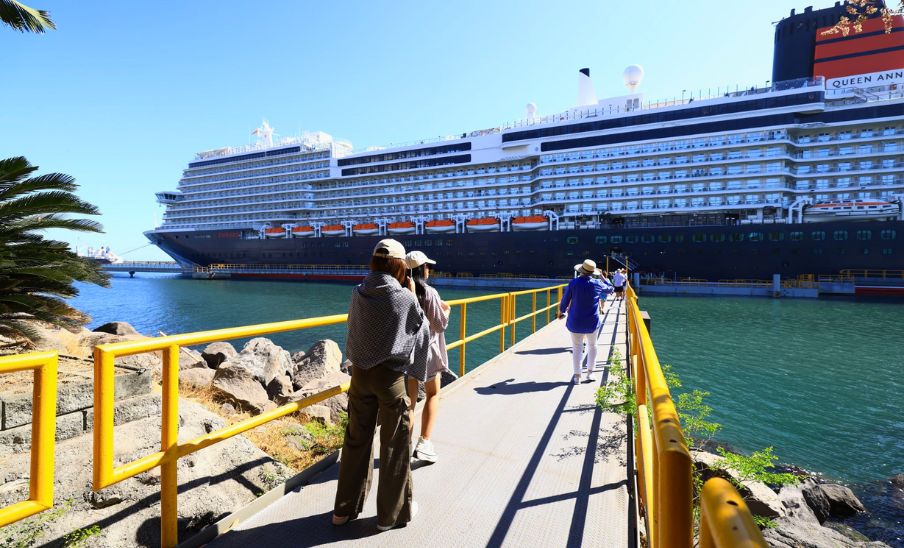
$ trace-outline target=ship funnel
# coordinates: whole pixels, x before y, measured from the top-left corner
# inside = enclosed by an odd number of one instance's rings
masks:
[[[578,83],[578,96],[577,107],[596,106],[598,102],[591,78],[590,77],[590,68],[583,68],[579,70]]]

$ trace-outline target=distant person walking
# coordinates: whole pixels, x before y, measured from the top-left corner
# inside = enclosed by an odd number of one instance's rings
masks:
[[[600,309],[600,297],[611,293],[613,288],[601,280],[591,277],[597,270],[595,262],[589,259],[574,267],[579,275],[571,281],[565,289],[559,307],[558,318],[562,318],[567,313],[566,327],[571,335],[573,354],[573,383],[578,385],[581,381],[582,364],[585,356],[583,346],[587,345],[586,381],[593,380],[592,373],[596,362],[597,346],[597,335],[601,324]]]
[[[623,299],[625,286],[627,279],[624,269],[617,269],[612,279],[612,285],[614,286],[615,294],[617,299]]]
[[[428,321],[430,330],[430,346],[426,361],[422,363],[414,363],[413,368],[415,375],[408,379],[408,392],[410,400],[410,410],[412,415],[417,402],[419,378],[425,377],[425,401],[421,419],[421,432],[413,453],[415,459],[437,463],[438,457],[431,438],[432,430],[435,423],[439,405],[439,396],[441,385],[441,373],[448,370],[448,358],[444,333],[447,328],[451,309],[440,297],[437,291],[427,283],[432,267],[436,262],[420,251],[412,251],[406,255],[406,261],[415,285],[415,293]]]
[[[407,274],[404,246],[395,239],[383,239],[376,245],[370,265],[371,271],[362,283],[354,289],[348,315],[346,353],[351,362],[351,384],[348,394],[348,419],[339,468],[338,485],[332,523],[337,526],[345,524],[361,512],[369,490],[373,469],[373,441],[378,418],[380,425],[380,475],[377,496],[377,528],[382,531],[411,522],[417,511],[417,505],[412,499],[409,401],[406,392],[405,375],[417,375],[411,364],[425,362],[429,350],[430,336],[428,323],[415,295],[415,283]]]

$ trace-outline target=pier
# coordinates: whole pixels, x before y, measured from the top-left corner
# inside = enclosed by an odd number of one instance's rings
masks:
[[[179,459],[349,390],[347,382],[188,440],[179,438],[179,360],[182,347],[344,323],[345,314],[97,345],[94,355],[93,486],[95,492],[147,471],[160,468],[160,543],[162,547],[270,545],[276,547],[350,544],[384,546],[425,541],[437,545],[540,546],[553,545],[691,547],[694,541],[694,494],[691,457],[650,336],[648,316],[640,310],[636,294],[630,286],[623,301],[610,300],[598,338],[599,351],[593,381],[572,385],[570,339],[562,321],[554,319],[563,285],[448,301],[460,321],[459,339],[447,345],[462,377],[444,389],[441,416],[434,435],[441,461],[429,466],[413,465],[414,496],[421,510],[410,526],[377,535],[373,493],[359,518],[340,529],[329,525],[341,453],[335,453],[190,538],[178,538]],[[159,450],[124,463],[114,460],[114,383],[116,358],[148,352],[162,353],[161,445]],[[53,351],[0,358],[0,372],[35,370],[35,394],[32,412],[32,470],[28,500],[0,509],[0,527],[53,507],[56,376],[58,357]],[[700,492],[700,546],[766,546],[743,499],[729,483],[713,477]],[[628,373],[636,399],[636,415],[603,411],[597,404],[597,388],[610,382],[617,367]],[[467,344],[490,335],[498,337],[500,354],[472,370],[466,370]],[[475,333],[468,329],[468,307],[499,306],[499,323]]]

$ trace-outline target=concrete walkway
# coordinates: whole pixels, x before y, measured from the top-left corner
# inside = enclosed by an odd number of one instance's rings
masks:
[[[376,480],[362,516],[341,528],[329,525],[336,489],[337,465],[330,466],[304,487],[291,492],[207,546],[222,548],[326,546],[504,546],[521,547],[596,546],[607,547],[635,546],[628,536],[635,535],[629,493],[630,464],[624,417],[599,411],[594,402],[595,389],[609,377],[605,364],[614,348],[626,357],[624,305],[610,302],[600,339],[594,382],[572,385],[570,339],[562,321],[556,321],[448,387],[443,394],[439,418],[433,437],[440,459],[437,464],[414,467],[414,497],[421,509],[409,526],[378,534],[375,512]]]

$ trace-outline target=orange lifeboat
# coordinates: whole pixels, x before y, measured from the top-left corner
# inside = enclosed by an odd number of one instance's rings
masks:
[[[402,222],[395,222],[388,224],[387,229],[388,233],[393,234],[411,234],[415,232],[416,228],[414,223],[409,221],[404,221]]]
[[[520,231],[531,230],[541,230],[548,227],[548,222],[545,216],[539,215],[534,215],[532,216],[520,216],[512,219],[512,229]]]
[[[314,235],[314,228],[311,226],[294,226],[291,231],[293,237],[310,237]]]
[[[371,235],[379,233],[379,228],[377,224],[373,223],[362,223],[354,225],[352,229],[354,234],[361,235]]]
[[[325,236],[341,236],[345,235],[346,231],[344,226],[340,224],[334,224],[330,225],[326,225],[321,228],[321,234]]]
[[[445,233],[454,232],[456,228],[454,220],[449,219],[441,219],[437,220],[432,220],[425,223],[425,231],[429,233]]]
[[[286,236],[286,229],[279,227],[275,227],[271,228],[267,228],[263,231],[266,238],[282,238]]]
[[[469,232],[475,232],[498,231],[500,228],[500,220],[496,217],[486,217],[468,220],[465,226]]]

